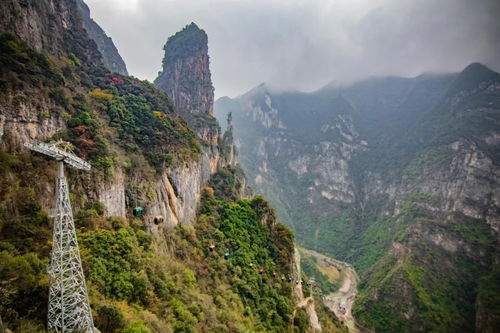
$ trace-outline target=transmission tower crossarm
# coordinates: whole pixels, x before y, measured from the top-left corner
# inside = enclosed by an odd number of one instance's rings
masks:
[[[25,143],[24,146],[29,149],[46,155],[54,158],[57,160],[62,160],[69,165],[74,168],[82,170],[89,171],[91,168],[90,164],[69,151],[62,149],[57,146],[64,145],[68,146],[69,144],[65,142],[61,141],[46,143]]]

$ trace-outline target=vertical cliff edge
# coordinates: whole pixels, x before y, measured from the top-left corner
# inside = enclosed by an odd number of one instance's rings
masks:
[[[218,129],[213,113],[214,93],[209,66],[208,43],[208,38],[204,30],[200,29],[195,23],[191,23],[169,38],[164,46],[165,54],[162,64],[162,69],[154,82],[157,87],[167,93],[177,109],[189,126],[195,129],[199,137],[209,141],[217,138]]]
[[[81,0],[76,1],[79,15],[81,16],[82,24],[88,35],[96,44],[99,51],[102,55],[104,65],[111,71],[124,75],[129,75],[124,61],[118,51],[111,38],[107,36],[103,29],[90,17],[90,11],[87,5]]]

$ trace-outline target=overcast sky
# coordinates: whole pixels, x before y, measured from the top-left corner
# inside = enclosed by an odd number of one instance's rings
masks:
[[[208,33],[212,77],[216,91],[216,98],[226,95],[235,97],[264,82],[278,89],[314,90],[331,81],[345,84],[371,76],[392,75],[415,76],[425,72],[437,72],[458,71],[471,62],[481,62],[496,70],[500,71],[500,0],[200,0],[85,0],[91,10],[91,15],[113,40],[126,63],[130,75],[153,81],[160,69],[163,53],[162,48],[168,37],[190,22],[194,22]]]

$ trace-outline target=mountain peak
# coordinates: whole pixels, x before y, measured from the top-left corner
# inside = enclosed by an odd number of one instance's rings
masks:
[[[252,96],[268,94],[269,93],[269,89],[268,85],[264,82],[261,83],[245,93],[238,97],[247,97],[247,98]]]
[[[203,31],[203,30],[199,28],[197,24],[193,22],[189,23],[191,24],[186,25],[184,29],[193,29]]]
[[[164,47],[165,53],[165,57],[175,58],[176,57],[182,57],[188,55],[194,55],[200,52],[208,52],[208,37],[205,31],[201,29],[193,22],[184,27],[184,28],[168,38],[167,42]]]
[[[169,95],[179,112],[185,115],[196,114],[204,114],[213,115],[214,90],[211,79],[211,75],[209,67],[208,44],[208,37],[204,30],[200,29],[193,21],[168,39],[164,47],[165,53],[162,64],[163,68],[154,82],[157,87],[164,91]]]
[[[491,72],[491,69],[490,69],[486,66],[478,62],[474,62],[465,67],[463,71],[462,71],[463,73],[468,72]]]
[[[452,88],[449,93],[454,93],[458,91],[464,90],[468,90],[478,86],[481,82],[494,80],[496,79],[500,79],[500,74],[493,71],[481,63],[476,62],[467,66],[458,76]]]

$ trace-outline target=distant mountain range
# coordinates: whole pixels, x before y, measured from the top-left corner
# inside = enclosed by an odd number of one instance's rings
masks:
[[[275,93],[264,84],[235,99],[224,97],[217,100],[214,112],[221,123],[231,111],[235,137],[242,165],[254,190],[265,195],[277,209],[279,218],[295,230],[301,245],[353,263],[362,277],[360,293],[355,303],[354,313],[361,324],[381,331],[470,331],[493,332],[500,324],[499,290],[500,270],[500,75],[475,62],[459,73],[439,75],[423,75],[413,78],[388,77],[371,79],[345,87],[327,86],[313,93],[285,92]]]

